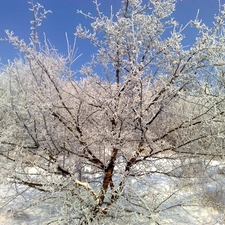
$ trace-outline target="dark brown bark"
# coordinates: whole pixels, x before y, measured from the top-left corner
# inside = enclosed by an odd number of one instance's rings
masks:
[[[113,183],[112,178],[115,165],[115,162],[118,150],[117,148],[113,148],[113,149],[110,161],[106,169],[105,170],[105,175],[102,186],[101,194],[99,198],[99,206],[101,206],[103,202],[105,197],[105,192],[106,194],[109,184],[111,188],[114,186]]]

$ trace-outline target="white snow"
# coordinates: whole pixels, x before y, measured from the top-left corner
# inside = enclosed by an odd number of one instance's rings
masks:
[[[190,179],[188,184],[186,181],[181,189],[176,189],[172,179],[162,174],[154,174],[149,178],[143,178],[143,183],[139,183],[132,179],[130,181],[132,188],[139,190],[144,196],[145,188],[143,186],[145,179],[150,179],[153,193],[161,193],[161,198],[166,198],[171,195],[171,197],[160,205],[158,212],[151,216],[155,218],[156,221],[160,221],[160,225],[166,225],[171,224],[176,225],[213,225],[225,225],[225,192],[224,188],[225,178],[224,167],[216,161],[213,161],[208,169],[207,168],[208,177],[201,180],[195,185],[191,185],[195,181]],[[50,208],[40,204],[28,207],[31,199],[39,194],[38,192],[22,185],[8,187],[4,184],[0,184],[0,196],[1,200],[0,205],[0,224],[9,225],[27,225],[46,224],[50,221],[56,221],[50,224],[59,224],[57,221],[57,217],[59,213],[55,207]],[[32,174],[36,172],[36,168],[30,168],[29,171]],[[153,196],[149,196],[150,199]]]

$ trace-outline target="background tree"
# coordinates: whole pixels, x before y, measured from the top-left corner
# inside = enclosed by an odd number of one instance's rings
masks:
[[[183,31],[171,16],[175,8],[175,0],[148,1],[145,5],[141,0],[125,0],[116,15],[105,16],[101,11],[96,0],[97,16],[81,13],[93,20],[91,24],[92,31],[79,25],[75,33],[76,37],[88,39],[98,49],[92,61],[82,66],[80,71],[85,77],[79,81],[74,79],[74,72],[69,68],[74,59],[74,50],[69,46],[68,57],[63,57],[45,42],[43,48],[37,39],[36,28],[47,11],[39,15],[37,11],[43,8],[32,3],[34,17],[31,43],[27,44],[7,31],[8,40],[24,54],[24,58],[11,63],[4,68],[1,75],[4,82],[1,88],[1,123],[3,128],[0,134],[2,171],[7,180],[20,187],[26,186],[35,190],[36,203],[56,207],[61,213],[50,222],[74,224],[118,224],[122,223],[141,224],[159,223],[167,220],[191,224],[190,218],[176,218],[175,213],[178,207],[182,209],[195,205],[202,205],[201,192],[207,185],[201,186],[202,181],[206,182],[211,178],[217,181],[221,174],[215,177],[214,168],[216,159],[217,165],[223,165],[224,111],[223,75],[224,71],[224,41],[223,24],[225,12],[221,8],[212,29],[196,19],[189,23],[200,31],[194,43],[189,49],[184,49],[181,42],[184,38]],[[194,193],[189,191],[192,186],[200,188]]]

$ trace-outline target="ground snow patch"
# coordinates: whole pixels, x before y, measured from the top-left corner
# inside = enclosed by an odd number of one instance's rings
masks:
[[[198,185],[190,186],[186,185],[167,201],[164,202],[160,207],[159,211],[151,217],[160,222],[160,225],[208,225],[225,225],[225,199],[225,174],[223,173],[224,169],[219,162],[213,162],[210,168],[208,166],[208,177],[200,181]],[[21,185],[8,187],[2,183],[0,186],[0,196],[1,200],[0,205],[0,224],[5,225],[43,225],[51,221],[56,220],[55,224],[59,224],[57,221],[57,217],[60,213],[55,209],[54,205],[50,208],[43,205],[35,205],[29,208],[27,207],[30,201],[33,198],[38,196],[39,192]],[[144,177],[142,183],[138,183],[134,178],[130,179],[131,188],[144,193],[146,188],[145,183],[150,183],[152,191],[161,193],[161,196],[165,198],[176,189],[172,179],[162,174],[155,173],[149,177]],[[37,172],[37,168],[29,168],[29,174],[35,175]],[[202,202],[200,202],[199,197],[202,197]],[[190,179],[190,184],[193,182]]]

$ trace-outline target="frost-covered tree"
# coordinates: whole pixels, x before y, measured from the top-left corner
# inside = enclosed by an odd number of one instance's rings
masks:
[[[76,28],[75,37],[89,40],[97,49],[92,61],[82,66],[79,72],[85,77],[78,81],[70,67],[74,59],[74,48],[68,45],[68,57],[63,57],[46,43],[42,46],[38,39],[36,28],[48,11],[38,14],[42,6],[31,4],[34,17],[31,43],[27,44],[7,31],[7,39],[24,54],[24,58],[10,63],[1,72],[0,105],[0,122],[2,127],[0,134],[2,179],[16,186],[19,193],[34,189],[33,195],[35,200],[31,201],[30,206],[37,204],[49,206],[58,210],[57,215],[53,215],[49,223],[76,224],[161,224],[175,223],[192,224],[195,219],[206,221],[203,217],[194,214],[191,206],[202,206],[214,203],[203,195],[201,200],[201,192],[209,194],[208,186],[201,184],[213,178],[222,191],[222,172],[216,174],[212,166],[223,165],[224,151],[224,64],[225,49],[224,24],[225,11],[221,8],[212,28],[208,27],[197,18],[189,23],[200,32],[190,48],[185,49],[181,43],[185,37],[178,23],[172,17],[175,7],[175,0],[150,0],[145,4],[140,0],[123,0],[121,9],[114,15],[107,16],[102,13],[98,2],[94,0],[97,15],[80,13],[92,20],[91,30],[80,25]],[[180,209],[181,218],[175,214]],[[192,187],[199,190],[193,193]]]

